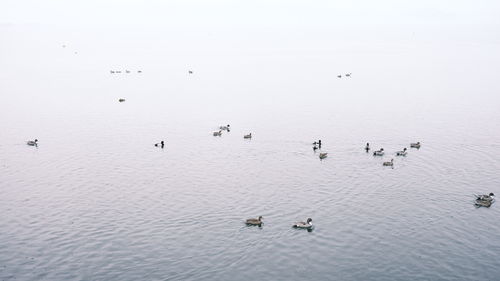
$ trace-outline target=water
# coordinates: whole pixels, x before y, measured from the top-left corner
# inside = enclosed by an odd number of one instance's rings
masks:
[[[424,32],[413,35],[403,32],[378,39],[372,37],[331,39],[299,33],[250,33],[228,38],[224,32],[179,34],[168,30],[113,32],[106,30],[69,31],[29,26],[1,26],[0,34],[6,43],[0,47],[3,64],[0,85],[0,280],[310,280],[492,280],[500,274],[499,206],[475,209],[472,193],[500,193],[498,173],[500,166],[498,74],[499,68],[498,42],[482,41],[477,44],[455,38],[443,38]],[[291,229],[292,223],[311,217],[316,227],[312,232]],[[323,141],[322,151],[330,154],[321,162],[310,144],[319,138]],[[378,159],[362,150],[366,142],[388,153]],[[410,149],[407,157],[394,157],[394,152],[421,140],[422,149]],[[263,215],[264,227],[246,227],[243,220]],[[211,136],[218,126],[230,123],[233,130],[218,137]],[[25,146],[25,140],[39,138],[39,148]],[[395,158],[395,168],[382,167],[382,162]],[[109,74],[111,69],[130,69],[133,73]],[[152,146],[161,140],[166,140],[165,150]],[[353,72],[352,77],[338,79],[335,75]],[[252,140],[243,140],[243,134],[253,132]]]

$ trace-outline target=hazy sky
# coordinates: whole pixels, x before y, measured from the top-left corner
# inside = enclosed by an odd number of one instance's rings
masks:
[[[57,0],[2,0],[0,4],[0,22],[13,24],[26,23],[72,25],[119,25],[123,24],[144,25],[176,25],[201,27],[232,26],[236,27],[283,26],[321,26],[387,24],[436,24],[451,25],[458,24],[469,25],[500,26],[500,0],[485,0],[479,1],[459,0],[435,1],[431,0],[415,1],[385,0],[380,1],[364,0],[345,1],[333,0],[312,1],[298,0],[277,1],[273,0],[255,0],[249,1],[231,0],[214,0],[210,1],[190,0],[152,0],[148,1],[134,0],[95,0],[79,1]]]

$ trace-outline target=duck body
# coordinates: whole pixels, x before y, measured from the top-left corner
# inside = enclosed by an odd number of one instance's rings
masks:
[[[252,138],[252,134],[250,132],[248,135],[244,135],[244,138],[247,139],[251,139]]]
[[[395,154],[398,156],[406,156],[407,154],[407,148],[405,148],[401,151],[399,151]]]
[[[383,166],[388,166],[393,167],[393,159],[390,160],[392,161],[387,162],[383,162]]]
[[[420,142],[415,142],[417,143],[411,143],[410,146],[412,148],[420,148],[421,145]]]
[[[263,224],[262,220],[263,218],[264,217],[260,216],[257,218],[251,218],[246,220],[245,223],[248,225],[259,225],[259,226]]]
[[[324,152],[326,153],[323,152],[319,154],[319,158],[322,159],[323,159],[327,158],[328,154],[329,153]]]
[[[213,136],[221,136],[222,135],[222,131],[220,130],[217,132],[213,132]]]
[[[121,98],[117,101],[122,102],[126,101],[124,100],[126,99]]]
[[[293,226],[294,228],[307,229],[311,229],[313,228],[312,219],[310,218],[308,218],[306,222],[296,222]]]
[[[489,208],[495,201],[495,195],[492,193],[488,194],[482,195],[474,195],[476,196],[475,205],[478,207],[487,207]]]
[[[382,147],[380,150],[374,151],[373,155],[376,156],[383,156],[384,154],[384,150]]]
[[[38,140],[36,139],[33,141],[27,141],[27,143],[26,144],[30,146],[37,146],[37,144]]]

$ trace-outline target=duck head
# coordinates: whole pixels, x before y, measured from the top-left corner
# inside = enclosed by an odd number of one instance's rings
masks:
[[[489,193],[489,196],[495,196],[494,193]]]
[[[308,218],[307,221],[308,224],[311,224],[312,220],[311,218]]]

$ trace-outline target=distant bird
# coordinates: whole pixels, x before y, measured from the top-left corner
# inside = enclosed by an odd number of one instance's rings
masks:
[[[222,135],[222,131],[220,130],[217,132],[218,131],[214,132],[213,131],[213,136],[221,136]]]
[[[316,143],[316,141],[311,144],[316,145],[317,145],[321,148],[322,143],[321,140],[318,140]]]
[[[393,159],[390,160],[392,161],[387,162],[383,162],[383,166],[389,166],[393,167]]]
[[[319,156],[320,159],[324,159],[327,158],[328,153],[320,153]]]
[[[155,147],[159,147],[164,148],[164,141],[159,142],[161,143],[157,143],[156,142]]]
[[[78,54],[78,52],[74,52],[74,54]]]
[[[188,72],[189,74],[193,74],[193,71],[189,70]]]
[[[110,73],[113,74],[116,72],[112,70],[111,71],[110,69]]]
[[[37,146],[37,144],[38,140],[36,138],[33,142],[32,140],[27,141],[27,145],[32,146]]]
[[[127,73],[130,73],[130,71],[128,70],[124,71]]]
[[[489,208],[495,200],[495,195],[492,193],[487,194],[489,195],[474,195],[476,196],[475,205],[478,207],[487,207]]]
[[[376,156],[383,156],[384,154],[384,150],[382,147],[380,150],[374,151],[373,155]]]
[[[246,139],[248,139],[252,138],[252,134],[250,133],[246,135],[244,135],[245,140]]]
[[[317,146],[313,146],[313,151],[315,151],[319,148]]]
[[[264,218],[261,216],[260,215],[257,219],[253,218],[247,219],[246,222],[247,225],[259,225],[259,226],[263,224],[262,219]]]
[[[66,45],[62,45],[63,48],[66,48]]]
[[[117,101],[122,102],[126,101],[124,100],[126,99],[121,98]]]
[[[139,73],[142,73],[142,71],[140,70],[136,71]]]
[[[296,222],[293,226],[294,228],[309,229],[313,228],[312,219],[310,218],[308,218],[306,222]]]
[[[338,78],[341,78],[343,76],[341,75],[337,75]]]
[[[407,148],[405,148],[401,151],[399,151],[395,154],[398,156],[406,156],[407,154]]]
[[[116,71],[116,73],[122,73],[122,71]]]
[[[410,146],[412,148],[420,148],[421,145],[420,142],[416,142],[418,143],[411,143]]]
[[[352,73],[347,73],[349,74],[345,74],[346,77],[350,77]]]
[[[225,126],[220,126],[219,128],[220,130],[224,130],[229,131],[230,129],[230,125],[229,124]]]
[[[366,143],[365,149],[367,153],[370,149],[369,143]]]

